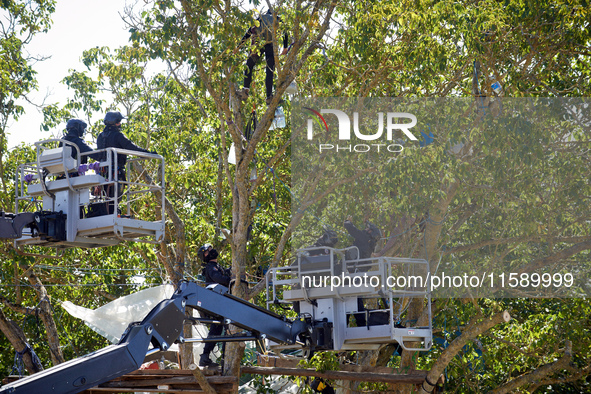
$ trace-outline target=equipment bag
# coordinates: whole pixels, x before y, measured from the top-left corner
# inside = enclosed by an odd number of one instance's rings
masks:
[[[269,13],[262,14],[257,20],[260,22],[256,28],[256,32],[258,36],[265,40],[265,42],[272,42],[273,22],[273,14]]]

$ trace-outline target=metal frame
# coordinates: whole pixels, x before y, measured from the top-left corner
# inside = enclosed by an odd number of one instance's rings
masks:
[[[309,314],[316,321],[326,318],[332,325],[333,350],[354,350],[377,349],[381,344],[397,342],[403,349],[413,351],[428,351],[432,345],[432,322],[429,265],[426,260],[421,259],[382,257],[364,259],[346,260],[348,249],[320,248],[329,251],[327,255],[310,256],[310,252],[319,248],[310,247],[296,251],[296,261],[290,266],[269,269],[266,276],[267,294],[267,309],[273,304],[288,304],[299,303],[300,313]],[[402,325],[405,309],[413,298],[427,299],[428,326]],[[357,311],[357,298],[368,299],[388,299],[388,309],[365,310],[366,326],[350,327],[348,324],[349,316],[364,312]],[[412,288],[408,286],[400,289],[388,286],[388,278],[403,276],[408,279],[410,275],[422,277],[422,288]],[[359,286],[337,286],[333,288],[323,280],[328,276],[336,276],[343,282],[348,281],[354,284],[363,278],[376,277],[377,287],[363,285]],[[388,324],[369,325],[369,317],[375,313],[388,313]],[[319,279],[317,284],[311,279],[304,281],[305,276]],[[281,345],[271,344],[271,348],[286,349]],[[410,342],[423,346],[406,345]]]
[[[227,293],[227,288],[217,285],[206,288],[201,287],[194,282],[181,282],[171,298],[162,301],[151,310],[142,322],[130,324],[118,344],[109,346],[96,352],[74,359],[1,387],[0,394],[20,394],[53,392],[63,394],[80,392],[138,369],[146,357],[157,352],[166,350],[174,343],[194,342],[183,337],[183,327],[186,317],[185,308],[190,307],[209,315],[221,315],[226,322],[251,331],[252,335],[236,337],[223,337],[204,339],[199,341],[239,341],[260,340],[266,337],[281,343],[303,345],[302,339],[311,331],[309,322],[298,319],[291,321],[241,299],[234,297]]]
[[[36,142],[37,160],[33,163],[29,163],[19,166],[15,179],[15,213],[35,211],[64,211],[67,215],[67,240],[59,242],[47,242],[26,232],[18,239],[14,241],[16,250],[21,254],[40,255],[24,251],[27,246],[41,246],[59,249],[75,247],[89,248],[115,245],[124,241],[159,243],[164,239],[165,223],[165,160],[161,155],[111,148],[81,154],[77,146],[69,141],[58,139],[50,139]],[[43,152],[49,149],[48,145],[55,145],[62,142],[64,148],[74,146],[77,153],[76,168],[80,167],[81,157],[100,152],[104,152],[107,160],[100,162],[100,171],[95,175],[70,176],[67,171],[49,174],[44,169],[41,160]],[[122,154],[132,157],[127,161],[156,161],[157,174],[156,179],[149,183],[132,180],[119,181],[115,165],[118,156]],[[141,196],[160,192],[160,212],[155,214],[160,220],[148,221],[128,217],[131,213],[131,203]],[[116,207],[121,197],[125,197],[126,215],[118,215],[115,208],[112,213],[89,218],[80,217],[81,208],[104,203],[107,207],[111,204]],[[62,167],[67,168],[66,160],[73,160],[65,150],[62,156]],[[63,175],[64,179],[48,181],[45,176]],[[101,193],[98,197],[91,195],[90,190],[97,186]],[[24,178],[28,175],[36,182],[27,187]],[[105,189],[110,186],[114,189],[113,197],[106,196]],[[126,185],[126,191],[119,196],[118,183]],[[42,253],[40,256],[51,257]]]

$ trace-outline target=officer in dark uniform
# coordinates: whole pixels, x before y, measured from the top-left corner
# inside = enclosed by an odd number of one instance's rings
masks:
[[[205,244],[198,250],[198,256],[203,262],[203,274],[207,285],[218,284],[229,287],[231,279],[231,270],[222,268],[217,261],[219,254],[216,249],[215,250],[211,244]],[[215,342],[209,342],[205,344],[203,352],[200,357],[199,364],[200,367],[218,367],[219,365],[210,359],[210,354],[213,350],[215,346]],[[223,325],[219,324],[211,324],[207,339],[221,335],[223,330]],[[215,316],[208,316],[208,318],[215,319]]]
[[[332,248],[338,243],[338,236],[335,231],[328,228],[324,228],[323,234],[311,247],[318,247],[318,249],[314,249],[309,251],[309,255],[311,256],[326,255],[330,253],[327,247]]]
[[[373,224],[367,221],[365,229],[363,230],[358,229],[351,221],[351,217],[348,217],[344,222],[344,226],[350,235],[354,238],[354,242],[352,246],[356,246],[359,250],[359,254],[358,256],[351,254],[347,257],[348,260],[365,259],[370,258],[375,248],[378,241],[381,237],[381,231]]]
[[[107,113],[104,119],[105,128],[99,135],[97,139],[97,149],[116,148],[147,153],[155,153],[142,148],[130,141],[121,131],[121,121],[126,118],[119,112],[107,112]],[[118,154],[117,157],[117,167],[124,169],[127,161],[127,155]]]
[[[61,138],[67,141],[71,142],[76,145],[79,149],[81,153],[86,153],[94,150],[82,139],[86,131],[87,127],[87,123],[80,119],[69,119],[66,125],[66,134]],[[81,164],[86,164],[89,156],[95,160],[100,162],[101,156],[100,152],[95,154],[85,155],[81,157]],[[72,157],[76,159],[77,157],[77,153],[75,149],[72,149]],[[60,146],[62,145],[60,142]]]
[[[375,249],[377,243],[381,237],[381,230],[367,220],[364,231],[359,229],[352,223],[350,215],[344,222],[344,226],[350,235],[354,237],[354,242],[352,246],[356,246],[359,252],[358,255],[356,250],[347,251],[346,260],[360,260],[370,258]],[[354,315],[358,327],[366,325],[365,308],[362,297],[357,299],[358,311],[361,312]],[[367,270],[367,268],[360,268],[359,271]],[[365,262],[361,262],[362,265]]]
[[[121,131],[121,122],[124,117],[120,112],[107,112],[104,120],[105,128],[99,135],[97,139],[97,149],[115,148],[147,153],[151,153],[155,154],[155,152],[151,152],[136,145],[127,138]],[[112,164],[115,166],[118,176],[118,181],[126,181],[125,167],[127,160],[127,155],[117,154],[117,162]],[[121,199],[124,188],[124,184],[117,183],[118,193],[118,199]],[[115,192],[113,185],[107,187],[107,195],[114,198]],[[108,214],[114,213],[114,203],[110,201],[108,209]],[[107,153],[103,152],[103,162],[107,157]]]

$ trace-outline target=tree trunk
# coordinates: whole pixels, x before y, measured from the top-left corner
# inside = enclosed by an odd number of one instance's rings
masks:
[[[47,291],[40,280],[35,274],[32,269],[27,267],[26,275],[28,276],[28,280],[37,292],[39,303],[40,314],[39,315],[45,327],[47,339],[53,365],[61,364],[65,361],[60,345],[58,330],[53,317],[53,311]]]
[[[235,178],[229,180],[232,192],[233,203],[232,208],[232,227],[230,241],[232,252],[232,273],[235,280],[230,285],[230,291],[234,296],[244,299],[248,297],[248,290],[245,285],[241,283],[240,278],[244,276],[247,259],[247,235],[250,214],[249,191],[250,162],[244,159],[242,136],[236,134],[235,129],[244,130],[245,119],[242,115],[242,104],[238,98],[231,94],[230,106],[232,111],[234,122],[234,129],[230,128],[229,132],[233,135],[236,151]],[[224,359],[224,376],[240,376],[241,361],[244,354],[245,343],[230,343],[225,344]],[[236,88],[234,84],[229,84],[228,88],[233,92]],[[221,186],[220,181],[217,186]]]
[[[8,319],[0,308],[0,329],[18,353],[23,353],[22,358],[24,364],[28,372],[32,374],[43,370],[43,366],[33,361],[32,352],[28,351],[24,352],[29,346],[25,338],[25,336],[22,330],[14,321]]]
[[[248,211],[243,211],[242,215],[236,211],[234,217],[237,219],[238,225],[234,225],[233,238],[232,268],[233,276],[237,279],[230,286],[233,295],[240,298],[245,299],[248,294],[248,289],[240,280],[244,273],[247,254],[246,251],[246,238],[247,226],[244,222]],[[244,354],[245,344],[241,342],[239,343],[228,343],[225,345],[224,364],[224,375],[240,376],[241,361]]]
[[[187,267],[186,236],[185,225],[182,219],[178,215],[172,204],[165,195],[164,202],[164,209],[168,218],[172,221],[175,237],[175,247],[174,252],[166,259],[162,259],[167,273],[173,283],[177,283],[183,279],[188,267]],[[193,353],[191,344],[184,344],[178,348],[180,353],[181,368],[186,369],[193,363]],[[137,173],[141,175],[145,183],[153,185],[154,181],[151,177],[139,163],[133,162],[133,170]],[[183,329],[183,334],[185,338],[191,338],[192,334],[191,326],[185,326]],[[161,191],[155,191],[155,197],[160,207],[162,199]],[[167,244],[161,243],[161,248],[167,248]],[[172,232],[168,225],[167,232]],[[189,314],[192,311],[188,310]]]

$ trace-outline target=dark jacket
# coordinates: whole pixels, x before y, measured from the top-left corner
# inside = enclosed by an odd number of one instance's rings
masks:
[[[205,281],[207,285],[216,283],[228,287],[231,279],[231,276],[229,270],[222,268],[217,262],[213,261],[209,261],[203,268],[203,274],[205,277]]]
[[[368,232],[363,230],[358,229],[352,222],[347,220],[343,223],[345,228],[352,237],[353,235],[354,241],[353,246],[356,246],[359,250],[359,259],[363,259],[370,258],[375,249],[376,243],[372,238]]]
[[[69,133],[65,135],[62,139],[74,143],[79,149],[81,153],[90,152],[94,150],[88,145],[78,136],[77,132],[72,132],[74,133]],[[94,153],[96,154],[85,155],[81,157],[81,164],[86,164],[89,156],[95,160],[100,162],[102,155],[99,153]],[[71,156],[75,159],[77,158],[77,153],[73,147]],[[60,142],[60,146],[62,145]]]
[[[261,38],[261,43],[266,44],[272,43],[272,25],[273,23],[272,14],[262,14],[257,20],[259,21],[259,28],[255,27],[249,28],[241,40],[239,45],[241,45],[252,36]],[[288,41],[289,40],[287,32],[284,32],[283,39],[283,48],[288,48]],[[282,22],[281,18],[278,15],[277,20],[278,24]]]
[[[97,139],[97,149],[116,148],[147,153],[151,152],[136,145],[132,142],[115,126],[106,126],[103,132],[100,133]],[[127,159],[127,155],[117,154],[117,166],[121,168],[125,166]],[[103,153],[104,160],[106,159],[107,155]]]

